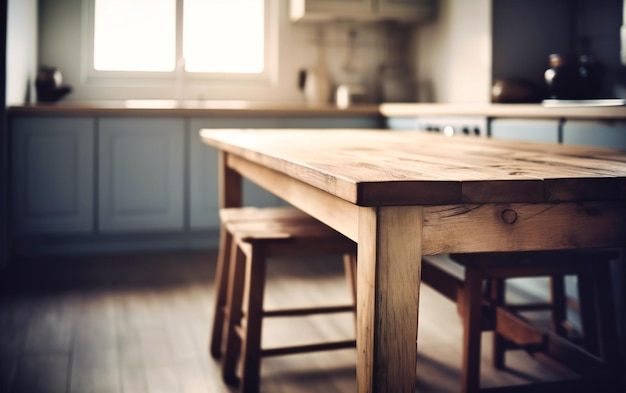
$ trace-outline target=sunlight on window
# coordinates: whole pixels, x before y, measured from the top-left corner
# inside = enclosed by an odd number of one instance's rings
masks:
[[[175,23],[176,7],[175,0],[95,0],[94,53],[94,69],[104,71],[173,71],[175,66]]]
[[[185,60],[186,70],[190,72],[256,73],[264,72],[264,0],[185,0],[184,5],[183,53]]]
[[[183,12],[182,41],[182,53],[185,60],[185,70],[189,72],[228,73],[260,73],[264,72],[265,19],[264,0],[95,0],[94,35],[94,69],[101,71],[148,71],[171,72],[175,70],[177,37],[176,18],[177,9]]]

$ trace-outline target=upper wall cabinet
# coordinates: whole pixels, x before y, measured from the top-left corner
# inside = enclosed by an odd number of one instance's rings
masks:
[[[393,20],[410,23],[416,23],[430,18],[434,12],[435,0],[290,0],[290,17],[292,21],[304,21],[319,22],[337,20],[374,21]]]

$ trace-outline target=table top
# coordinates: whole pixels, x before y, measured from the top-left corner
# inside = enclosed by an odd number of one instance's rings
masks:
[[[626,200],[626,151],[602,148],[514,141],[471,137],[451,137],[423,132],[393,132],[382,130],[215,130],[205,129],[200,132],[204,142],[282,173],[360,206],[431,205],[466,203],[521,203],[599,200]]]

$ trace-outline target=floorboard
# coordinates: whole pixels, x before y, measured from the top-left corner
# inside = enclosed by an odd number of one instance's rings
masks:
[[[0,391],[10,393],[82,393],[86,392],[101,393],[232,393],[232,389],[224,385],[220,379],[219,364],[208,355],[208,328],[212,313],[216,252],[175,254],[125,255],[20,260],[2,278],[0,293]],[[418,365],[419,375],[417,382],[419,392],[457,392],[461,360],[461,324],[454,305],[423,285],[421,295]],[[355,350],[331,351],[263,359],[261,388],[263,392],[297,392],[349,393],[355,391]],[[339,304],[349,301],[349,293],[343,277],[341,259],[297,261],[275,260],[269,264],[266,308],[328,303]],[[264,325],[263,338],[265,346],[316,341],[323,339],[340,340],[354,337],[354,316],[345,315],[307,317],[292,322],[279,319],[269,321]],[[523,353],[510,354],[507,359],[511,369],[505,372],[494,371],[490,363],[490,334],[483,335],[482,386],[496,386],[562,378],[568,374],[535,361]]]

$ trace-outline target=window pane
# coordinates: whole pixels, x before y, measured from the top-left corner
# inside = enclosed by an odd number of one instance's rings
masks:
[[[175,38],[176,4],[175,0],[95,0],[94,53],[94,66],[95,70],[112,71],[173,71],[175,66]]]
[[[255,73],[261,73],[264,69],[264,0],[184,0],[183,54],[187,71],[194,72]]]

